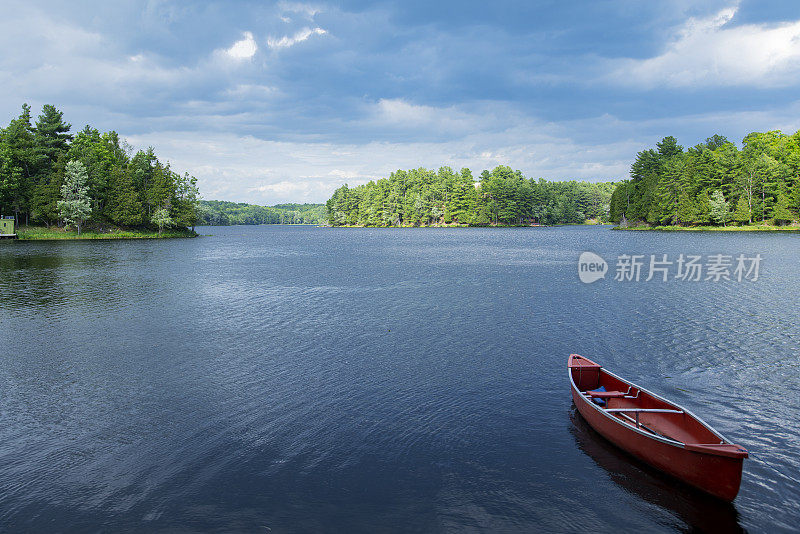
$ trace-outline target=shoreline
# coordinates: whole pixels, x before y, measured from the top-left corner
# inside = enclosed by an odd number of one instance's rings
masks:
[[[76,231],[67,231],[61,228],[31,227],[21,227],[16,231],[17,237],[14,241],[66,241],[113,240],[159,239],[193,238],[198,236],[197,232],[188,229],[174,230],[164,230],[159,236],[158,231],[144,230],[124,230],[120,229],[104,232],[98,232],[94,230],[88,230],[78,235]]]
[[[628,231],[647,231],[670,232],[771,232],[794,233],[800,232],[800,227],[788,226],[784,227],[760,225],[758,226],[700,226],[694,227],[672,226],[659,226],[651,227],[647,226],[625,227],[616,226],[611,230]]]
[[[387,229],[394,228],[399,229],[428,228],[437,228],[441,229],[446,228],[552,228],[570,226],[613,226],[612,223],[564,223],[562,224],[554,224],[550,225],[542,224],[536,224],[532,225],[528,224],[512,225],[499,224],[495,225],[490,224],[482,225],[456,224],[412,225],[375,226],[355,225],[319,225],[319,227],[330,228],[383,228]]]

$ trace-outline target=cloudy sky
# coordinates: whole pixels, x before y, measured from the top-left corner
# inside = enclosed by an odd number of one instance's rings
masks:
[[[749,132],[776,129],[794,133],[800,126],[800,7],[796,0],[655,1],[623,0],[450,1],[240,2],[139,1],[51,2],[3,0],[0,11],[0,123],[7,124],[27,101],[37,114],[44,103],[57,105],[77,130],[87,123],[102,130],[116,129],[135,148],[155,147],[159,158],[197,177],[204,198],[271,204],[285,201],[322,202],[342,183],[354,185],[385,176],[397,168],[453,166],[479,171],[505,163],[534,178],[600,180],[625,178],[634,155],[669,134],[688,147],[718,132],[738,142]]]

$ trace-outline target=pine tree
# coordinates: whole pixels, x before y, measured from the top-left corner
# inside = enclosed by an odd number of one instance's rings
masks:
[[[35,182],[34,178],[37,170],[38,157],[34,141],[33,130],[31,124],[31,111],[29,105],[23,103],[21,115],[11,121],[7,128],[2,130],[1,137],[8,150],[11,169],[18,169],[18,175],[14,180],[13,195],[10,200],[11,207],[19,224],[21,224],[21,214],[30,212],[30,202]]]
[[[84,129],[76,135],[70,146],[69,158],[80,161],[87,168],[89,193],[93,201],[93,217],[101,217],[109,200],[110,185],[109,181],[112,169],[125,164],[120,162],[111,148],[107,146],[98,130],[87,125]]]
[[[679,219],[679,206],[683,180],[686,168],[686,162],[682,156],[674,156],[667,161],[664,166],[664,171],[658,182],[655,192],[655,201],[651,205],[651,211],[648,218],[649,222],[663,224],[677,224]]]
[[[683,147],[677,144],[677,140],[672,136],[668,136],[659,141],[656,145],[659,155],[666,160],[683,153]]]
[[[737,202],[736,208],[733,215],[733,220],[742,225],[748,224],[752,219],[749,203],[747,198],[745,194],[742,194]]]
[[[710,210],[712,219],[718,224],[725,226],[730,216],[728,203],[725,199],[721,191],[718,190],[713,192],[710,202]]]
[[[789,210],[789,198],[785,193],[781,192],[778,196],[778,200],[774,207],[773,214],[773,218],[778,225],[782,225],[790,223],[791,221],[795,219],[795,215]]]
[[[473,215],[476,198],[476,190],[474,180],[471,172],[468,168],[463,168],[457,180],[454,189],[452,203],[452,213],[453,219],[460,223],[469,223]]]
[[[146,210],[146,216],[149,220],[153,210],[153,205],[150,193],[153,179],[154,165],[157,160],[151,146],[146,152],[142,151],[137,152],[130,162],[134,186],[140,197],[142,203]]]
[[[700,223],[699,210],[699,202],[684,190],[679,193],[678,207],[676,220],[678,224],[685,225],[695,225]]]
[[[61,216],[66,222],[77,227],[78,235],[80,235],[82,225],[91,213],[91,200],[89,196],[87,183],[88,177],[86,170],[82,163],[73,160],[67,163],[65,171],[64,182],[61,188],[62,200],[58,201],[57,205]]]
[[[15,199],[19,199],[22,179],[22,171],[19,167],[15,166],[10,149],[4,142],[0,142],[0,215],[9,214],[14,211],[14,207]]]
[[[68,133],[72,125],[63,121],[63,113],[50,104],[43,106],[42,112],[37,119],[34,129],[34,138],[37,149],[45,159],[43,172],[47,172],[56,162],[59,156],[67,151],[68,145],[73,136]]]
[[[162,207],[172,200],[172,194],[175,189],[174,185],[173,174],[168,165],[164,166],[156,159],[152,171],[152,179],[150,186],[146,192],[147,199],[150,205],[156,207]]]
[[[110,199],[106,207],[106,213],[109,219],[116,224],[126,226],[134,226],[142,224],[144,221],[143,207],[138,194],[134,186],[133,180],[130,169],[123,169],[119,167],[113,167],[110,177],[111,190]]]
[[[701,225],[709,224],[711,221],[711,208],[709,195],[707,190],[704,190],[698,197],[696,206],[697,208],[697,223]]]
[[[175,198],[173,202],[172,209],[173,217],[177,226],[193,228],[197,221],[197,203],[199,199],[199,191],[197,187],[197,179],[185,173],[183,176],[175,175]]]
[[[66,162],[66,157],[62,152],[47,179],[42,181],[35,186],[31,202],[31,210],[35,219],[45,223],[48,227],[57,222],[60,217],[60,211],[58,206],[58,202],[61,198],[61,189],[64,181],[64,177]]]

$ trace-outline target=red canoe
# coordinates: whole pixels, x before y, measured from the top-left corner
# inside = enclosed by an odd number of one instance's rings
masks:
[[[706,492],[729,502],[736,497],[740,485],[743,461],[749,454],[743,447],[732,443],[689,411],[611,373],[598,364],[574,353],[567,361],[574,403],[585,420],[598,432],[616,445],[658,469]]]

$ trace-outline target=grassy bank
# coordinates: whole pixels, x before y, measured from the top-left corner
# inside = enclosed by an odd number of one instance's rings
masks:
[[[800,227],[794,226],[753,225],[747,225],[743,226],[698,226],[694,227],[672,226],[656,226],[652,227],[648,226],[614,227],[613,230],[636,231],[654,231],[677,232],[800,232]]]
[[[141,229],[123,229],[119,228],[97,229],[85,229],[79,236],[76,230],[67,230],[63,228],[56,227],[22,226],[17,231],[18,239],[23,240],[83,240],[106,239],[152,239],[197,237],[197,233],[187,229],[165,229],[160,236],[157,230]]]

